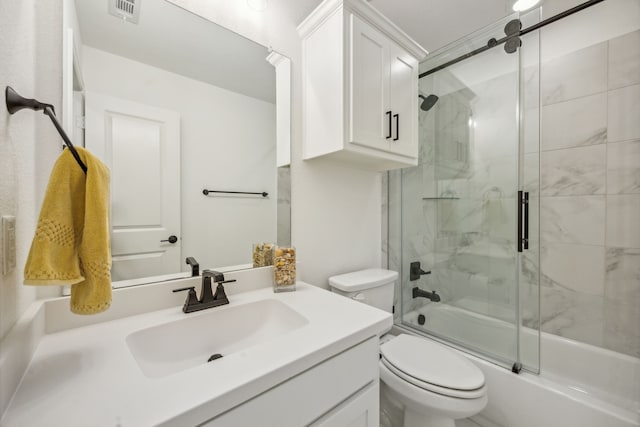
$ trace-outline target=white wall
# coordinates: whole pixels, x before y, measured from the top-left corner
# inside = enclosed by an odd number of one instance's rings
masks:
[[[81,115],[76,111],[74,114],[74,56],[77,56],[76,61],[80,62],[82,41],[78,19],[74,0],[62,0],[62,59],[62,103],[59,108],[62,115],[62,123],[63,127],[67,133],[74,136],[73,143],[79,146],[84,146],[84,144],[79,142],[74,132],[78,129],[73,125],[74,115]]]
[[[29,304],[36,298],[38,291],[34,288],[22,286],[23,269],[34,232],[40,205],[51,168],[60,151],[60,139],[46,116],[29,111],[22,111],[12,116],[7,113],[4,101],[4,85],[10,85],[25,97],[35,97],[43,101],[59,105],[61,97],[60,75],[61,71],[60,48],[61,39],[60,35],[61,9],[59,1],[41,2],[26,0],[17,2],[2,0],[0,4],[0,80],[3,100],[0,104],[0,215],[13,215],[17,217],[16,226],[17,266],[13,272],[4,276],[0,275],[0,337],[4,336]]]
[[[171,0],[172,2],[290,57],[292,62],[292,241],[298,252],[298,259],[302,263],[301,278],[309,283],[326,288],[328,276],[356,269],[379,266],[381,261],[381,217],[380,206],[381,202],[380,173],[361,171],[322,159],[302,161],[301,43],[295,27],[311,12],[314,2],[293,2],[285,0],[270,0],[268,9],[263,14],[249,9],[244,1],[230,1],[220,0],[209,2],[190,0]]]
[[[218,87],[89,47],[84,45],[82,67],[86,90],[105,94],[178,112],[181,116],[182,196],[182,256],[195,256],[202,268],[251,263],[251,244],[260,241],[276,241],[276,121],[274,104],[225,90]],[[203,188],[238,191],[267,191],[271,197],[207,197],[202,194]]]

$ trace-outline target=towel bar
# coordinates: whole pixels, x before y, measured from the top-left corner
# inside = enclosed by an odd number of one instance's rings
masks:
[[[54,106],[50,104],[42,103],[34,99],[25,98],[18,94],[14,89],[9,86],[7,86],[5,90],[6,104],[8,112],[11,114],[26,108],[36,111],[41,111],[50,118],[60,135],[64,141],[66,146],[70,151],[86,175],[87,169],[74,146],[56,118]]]
[[[205,195],[209,195],[209,193],[216,193],[235,194],[239,194],[256,195],[260,195],[263,197],[267,197],[269,193],[265,192],[249,192],[235,191],[231,191],[211,190],[205,189],[201,192]]]

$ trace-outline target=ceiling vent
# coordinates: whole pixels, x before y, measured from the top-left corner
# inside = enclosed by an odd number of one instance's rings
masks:
[[[109,0],[109,13],[125,21],[137,24],[139,19],[139,13],[141,0]]]

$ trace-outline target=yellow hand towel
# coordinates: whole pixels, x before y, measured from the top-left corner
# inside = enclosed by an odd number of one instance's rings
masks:
[[[87,168],[86,176],[68,149],[64,150],[54,166],[46,192],[37,227],[25,268],[24,275],[26,285],[71,285],[71,311],[77,314],[94,314],[107,310],[111,302],[111,282],[110,271],[111,267],[109,213],[109,186],[110,178],[108,168],[94,156],[79,146],[77,150]]]

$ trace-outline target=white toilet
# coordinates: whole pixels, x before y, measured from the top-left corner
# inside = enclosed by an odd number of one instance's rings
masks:
[[[469,360],[450,349],[432,340],[410,335],[402,334],[395,337],[385,336],[381,338],[380,355],[380,364],[381,392],[386,399],[401,406],[404,413],[404,427],[455,427],[454,419],[467,418],[480,412],[487,405],[487,389],[482,371]],[[351,273],[331,277],[329,281],[332,291],[353,299],[392,313],[394,285],[398,277],[398,272],[380,269],[368,269]]]

